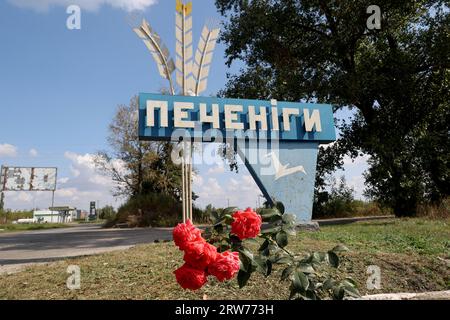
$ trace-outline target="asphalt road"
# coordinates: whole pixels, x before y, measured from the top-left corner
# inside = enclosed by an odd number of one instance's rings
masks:
[[[151,243],[157,240],[171,240],[171,228],[115,229],[103,229],[98,225],[78,225],[70,228],[41,230],[37,231],[17,232],[0,234],[0,273],[11,272],[17,271],[27,265],[37,263],[44,263],[69,257],[89,255],[117,250],[126,249],[138,244]]]

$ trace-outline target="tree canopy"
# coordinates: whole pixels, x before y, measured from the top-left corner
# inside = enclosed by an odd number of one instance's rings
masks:
[[[179,202],[181,195],[181,167],[173,163],[171,157],[173,146],[171,142],[140,141],[138,135],[138,101],[137,97],[133,97],[128,105],[119,105],[115,115],[109,127],[108,143],[112,152],[104,151],[98,152],[95,161],[97,168],[111,177],[116,184],[115,186],[114,195],[119,196],[124,196],[129,198],[140,195],[151,193],[163,193],[171,196]]]
[[[391,207],[397,215],[414,215],[419,204],[426,202],[438,203],[450,193],[450,92],[449,88],[450,32],[449,1],[395,1],[381,0],[376,2],[381,10],[381,28],[371,30],[366,26],[371,14],[366,12],[372,1],[278,0],[216,0],[217,9],[227,18],[220,41],[226,44],[227,65],[238,59],[246,64],[238,74],[229,76],[229,81],[220,95],[230,97],[330,103],[337,109],[348,108],[354,111],[353,119],[336,123],[340,133],[340,139],[332,146],[320,149],[317,176],[317,188],[325,188],[324,175],[343,165],[343,155],[354,157],[363,152],[370,156],[369,168],[366,174],[366,194],[381,203]]]

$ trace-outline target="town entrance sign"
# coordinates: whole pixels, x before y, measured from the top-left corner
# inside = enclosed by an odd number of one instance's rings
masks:
[[[158,68],[159,74],[168,81],[170,95],[142,93],[139,96],[139,138],[145,140],[184,141],[176,145],[182,148],[181,152],[182,178],[183,220],[192,219],[192,142],[212,142],[225,143],[239,154],[259,188],[270,204],[279,201],[283,203],[287,212],[295,214],[299,220],[311,220],[318,146],[322,143],[329,143],[335,140],[335,132],[331,105],[294,102],[278,102],[274,100],[266,101],[201,97],[201,93],[205,92],[215,46],[219,33],[216,23],[209,23],[204,26],[196,49],[193,48],[192,23],[192,3],[176,0],[176,17],[175,21],[176,49],[175,62],[171,57],[169,51],[156,31],[145,20],[133,29],[149,50]],[[175,82],[179,88],[180,96],[176,96]]]

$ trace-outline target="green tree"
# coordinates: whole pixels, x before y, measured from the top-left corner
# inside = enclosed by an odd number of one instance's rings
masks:
[[[128,105],[119,105],[115,115],[109,127],[108,143],[112,151],[111,152],[105,151],[98,152],[95,158],[95,163],[98,170],[110,176],[116,184],[114,191],[114,195],[119,196],[124,196],[130,198],[140,195],[154,193],[161,193],[169,195],[178,201],[181,197],[182,180],[181,167],[173,163],[171,156],[173,146],[172,142],[150,141],[140,141],[138,134],[138,97],[133,97]]]
[[[367,0],[347,1],[303,0],[216,0],[216,6],[227,19],[221,39],[227,46],[226,53],[228,65],[238,59],[245,63],[239,74],[231,76],[221,95],[230,97],[332,103],[337,111],[345,107],[355,111],[352,120],[335,123],[340,131],[340,138],[333,146],[320,150],[318,167],[317,188],[323,191],[326,183],[325,176],[341,165],[344,154],[355,157],[362,152],[371,156],[370,167],[366,174],[367,194],[381,204],[391,206],[397,216],[415,214],[419,204],[426,202],[438,203],[450,193],[450,143],[449,126],[450,120],[449,103],[450,17],[449,2],[436,0],[400,1],[376,1],[382,12],[381,29],[369,30],[367,24],[368,17],[367,8],[373,3]]]

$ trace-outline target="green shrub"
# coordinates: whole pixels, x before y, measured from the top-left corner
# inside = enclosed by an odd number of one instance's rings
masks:
[[[0,224],[6,224],[19,219],[28,219],[33,218],[33,211],[25,211],[27,210],[21,211],[0,210]]]
[[[194,224],[209,224],[211,223],[210,216],[209,212],[205,209],[206,210],[199,209],[201,208],[194,207],[193,210],[193,219]]]
[[[173,226],[182,220],[182,204],[169,195],[150,193],[150,194],[134,196],[119,208],[116,216],[112,222],[107,222],[107,226],[114,224],[126,223],[131,227],[146,227],[150,226],[155,227]]]
[[[431,204],[421,205],[419,206],[417,215],[420,217],[425,217],[433,219],[437,219],[448,218],[450,217],[450,197],[443,200],[441,204]]]
[[[313,212],[313,219],[328,218],[342,218],[349,217],[372,216],[376,216],[392,214],[392,210],[388,208],[383,208],[377,203],[371,201],[367,202],[359,200],[355,200],[353,195],[354,191],[351,187],[347,186],[344,177],[341,177],[339,181],[333,178],[330,183],[331,189],[330,191],[316,192],[314,201]]]
[[[106,206],[98,210],[98,213],[99,219],[104,220],[114,220],[117,214],[115,210],[112,206]]]

